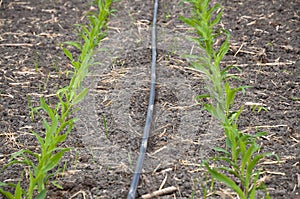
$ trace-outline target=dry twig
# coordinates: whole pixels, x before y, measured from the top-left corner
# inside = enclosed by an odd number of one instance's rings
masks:
[[[151,192],[153,193],[143,195],[141,198],[144,199],[151,199],[151,198],[163,195],[169,194],[174,192],[178,190],[177,189],[175,186],[171,186],[173,187],[168,187],[157,191]]]
[[[82,194],[83,198],[84,199],[86,199],[86,193],[83,191],[81,190],[71,196],[69,199],[71,199],[75,197],[80,194]]]

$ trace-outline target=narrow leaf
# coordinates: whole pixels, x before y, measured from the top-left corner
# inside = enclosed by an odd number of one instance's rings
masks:
[[[53,111],[48,105],[45,101],[45,100],[42,96],[40,99],[41,106],[46,113],[48,114],[51,119],[55,118],[54,117],[54,115]]]
[[[203,99],[211,97],[210,96],[210,94],[204,94],[196,96],[196,99]]]
[[[79,50],[81,51],[82,49],[82,47],[80,43],[72,41],[68,41],[63,43],[73,46]]]
[[[69,151],[69,149],[60,149],[62,150],[58,152],[54,155],[48,160],[48,164],[46,165],[45,166],[43,169],[44,172],[47,172],[52,169],[58,164],[65,152]]]
[[[66,48],[62,48],[62,49],[64,53],[69,59],[71,61],[73,61],[73,57],[71,52],[67,49]]]
[[[211,175],[215,178],[224,183],[232,189],[238,194],[241,199],[246,199],[246,198],[243,192],[237,184],[232,180],[228,177],[223,174],[216,171],[217,170],[211,169],[206,163],[206,167]]]
[[[218,147],[214,147],[213,150],[219,152],[225,153],[226,155],[230,155],[230,153],[225,149]]]
[[[15,199],[14,195],[7,191],[4,191],[4,190],[0,188],[0,193],[6,197],[6,198],[11,199]]]
[[[210,22],[210,26],[212,27],[219,23],[221,19],[223,12],[222,11],[220,12],[216,15],[215,19]],[[218,10],[220,7],[219,5]]]
[[[22,191],[20,183],[20,181],[19,181],[15,189],[15,191],[14,198],[17,199],[22,199]]]
[[[42,191],[38,193],[34,199],[42,199],[46,198],[46,189],[43,189]]]
[[[74,105],[78,103],[85,97],[88,92],[88,88],[86,88],[82,90],[73,100],[72,104]]]
[[[60,184],[59,185],[57,181],[51,181],[52,184],[56,187],[60,189],[64,189],[63,188]]]
[[[45,144],[44,143],[44,139],[35,132],[33,131],[30,132],[37,138],[37,139],[42,149],[43,149]]]

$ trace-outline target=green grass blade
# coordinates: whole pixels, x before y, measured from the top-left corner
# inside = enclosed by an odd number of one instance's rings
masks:
[[[251,199],[255,199],[256,197],[257,186],[256,184],[260,175],[260,172],[258,171],[254,174],[253,183],[252,181],[253,187],[252,186],[251,190],[246,189],[246,193],[248,194],[248,198]],[[248,188],[247,186],[246,188]]]
[[[54,112],[53,111],[48,105],[45,101],[45,100],[42,96],[40,99],[41,106],[46,113],[47,113],[51,120],[54,118]]]
[[[42,199],[46,198],[46,189],[43,189],[42,191],[38,193],[34,199]]]
[[[219,180],[219,181],[224,183],[238,194],[241,199],[246,199],[246,198],[242,190],[241,189],[235,182],[225,175],[216,171],[217,170],[211,169],[206,163],[206,167],[211,175],[216,179]]]
[[[63,42],[66,44],[74,47],[81,51],[82,49],[82,47],[80,43],[72,41],[66,41],[68,42]]]
[[[255,156],[254,157],[253,159],[249,161],[248,166],[246,170],[246,181],[248,181],[249,182],[251,178],[255,167],[262,158],[266,156],[266,154],[259,154]]]
[[[5,191],[1,188],[0,189],[0,193],[4,196],[9,199],[15,199],[14,195],[7,191]],[[1,182],[0,185],[1,186]]]
[[[229,84],[226,80],[225,84],[226,100],[226,114],[228,115],[231,105],[234,103],[234,100],[236,92],[235,93],[234,89],[231,89]]]
[[[15,189],[15,191],[14,198],[17,199],[22,199],[22,191],[20,183],[20,181],[19,181]]]
[[[216,65],[219,65],[221,61],[227,53],[229,49],[230,45],[229,44],[229,35],[227,35],[227,37],[225,41],[224,41],[219,49],[219,50],[215,58],[215,61]]]
[[[88,92],[88,88],[83,89],[74,99],[73,98],[72,105],[74,105],[78,103],[86,96]]]
[[[213,150],[217,152],[227,154],[225,155],[230,156],[230,151],[229,153],[226,149],[219,147],[214,147]]]
[[[63,188],[57,181],[51,181],[51,184],[56,187],[60,189],[64,189]]]
[[[36,137],[38,141],[41,146],[44,144],[44,139],[35,132],[36,131],[31,131],[32,134]]]
[[[70,150],[71,149],[67,149],[63,148],[65,149],[59,149],[61,150],[54,155],[51,156],[53,157],[49,157],[51,158],[47,161],[47,166],[46,164],[43,168],[43,172],[45,173],[52,169],[56,166],[57,166],[62,157],[66,152]]]
[[[69,59],[72,63],[73,60],[73,56],[71,52],[67,49],[66,48],[62,48],[62,49],[64,53]]]
[[[108,133],[109,131],[108,130],[106,118],[103,114],[102,119],[103,117],[103,123],[105,131],[106,137],[107,140],[108,138]]]
[[[236,169],[232,169],[227,167],[218,167],[218,170],[223,171],[225,171],[229,173],[234,175],[235,177],[240,178],[241,177],[239,173],[236,171],[240,171],[239,170],[235,168]]]
[[[223,13],[224,12],[220,11],[210,23],[210,27],[212,28],[213,27],[219,23],[223,14]],[[217,4],[215,5],[208,11],[212,14],[218,10],[219,9],[221,10],[221,8],[220,4]]]

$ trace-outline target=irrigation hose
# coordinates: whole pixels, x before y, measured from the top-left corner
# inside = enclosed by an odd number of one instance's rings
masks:
[[[141,142],[140,152],[136,166],[134,174],[129,191],[127,198],[128,199],[134,199],[136,194],[137,187],[139,182],[140,174],[142,170],[144,160],[146,152],[149,134],[150,130],[150,126],[152,121],[152,117],[154,106],[155,91],[156,73],[156,60],[157,56],[156,43],[156,26],[157,16],[158,4],[158,0],[155,0],[154,7],[153,19],[152,28],[152,54],[151,75],[151,84],[149,100],[146,121],[143,134],[142,143]]]

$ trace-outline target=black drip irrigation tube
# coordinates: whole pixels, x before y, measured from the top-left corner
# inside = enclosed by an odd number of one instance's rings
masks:
[[[127,198],[128,199],[134,199],[136,194],[137,187],[139,182],[140,174],[142,170],[143,164],[145,157],[150,129],[154,107],[155,90],[156,74],[156,60],[157,56],[156,43],[156,26],[157,16],[158,4],[158,0],[155,0],[152,27],[152,54],[151,75],[151,84],[149,101],[147,114],[146,121],[144,129],[142,141],[140,149],[140,152],[136,166],[134,174],[129,191]]]

